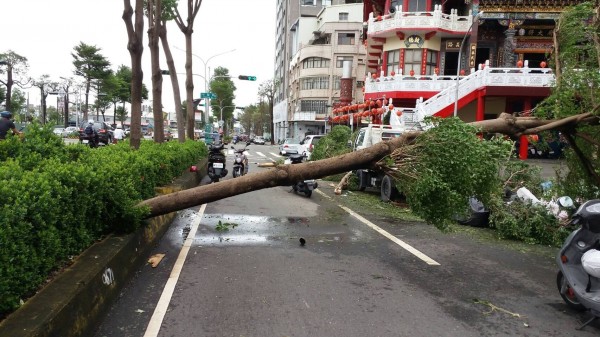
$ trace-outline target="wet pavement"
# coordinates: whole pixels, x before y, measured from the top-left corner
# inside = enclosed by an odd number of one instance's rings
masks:
[[[208,204],[200,218],[198,207],[182,211],[154,252],[167,254],[157,268],[146,266],[138,271],[135,280],[127,286],[95,336],[143,336],[160,301],[187,236],[195,233],[161,321],[156,322],[161,330],[155,336],[596,336],[600,331],[600,325],[596,323],[582,331],[574,330],[586,316],[568,309],[560,297],[555,284],[556,270],[554,258],[557,249],[499,241],[479,235],[489,230],[472,229],[451,233],[441,233],[432,226],[417,222],[399,222],[371,210],[356,207],[333,194],[333,187],[321,182],[319,190],[310,199],[290,192],[290,187],[278,187],[247,193]],[[382,235],[344,210],[339,205],[351,208],[384,231],[437,261],[439,265],[428,265],[413,253]],[[306,245],[300,245],[299,238],[305,239]],[[252,165],[251,171],[260,169]]]

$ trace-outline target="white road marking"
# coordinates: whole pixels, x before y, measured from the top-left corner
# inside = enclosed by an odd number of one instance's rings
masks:
[[[193,222],[188,235],[185,241],[168,279],[149,323],[145,332],[144,337],[157,337],[165,315],[183,266],[190,248],[194,240],[196,232],[206,207],[206,204],[203,204],[197,214],[197,219]]]
[[[277,157],[282,157],[280,155],[272,152],[270,152],[271,155]]]
[[[257,154],[263,157],[266,157],[266,155],[261,152],[256,152]]]
[[[348,208],[344,206],[338,204],[339,207],[343,209],[348,213],[356,218],[382,235],[394,242],[429,265],[440,265],[439,263],[429,257],[400,239],[381,228],[376,225],[360,215]],[[323,192],[319,190],[315,190],[316,192],[329,199],[332,200],[332,198],[328,196]]]

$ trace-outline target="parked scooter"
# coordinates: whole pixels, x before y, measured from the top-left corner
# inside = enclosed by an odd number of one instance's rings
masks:
[[[570,224],[580,226],[571,233],[565,241],[556,258],[559,269],[557,276],[557,285],[561,296],[568,306],[576,310],[582,311],[589,310],[593,316],[577,329],[582,329],[600,316],[600,199],[588,201],[581,205],[571,218]],[[567,204],[573,202],[568,197]]]
[[[228,172],[226,168],[225,169],[226,157],[224,153],[223,154],[224,144],[221,142],[217,143],[209,144],[209,155],[207,172],[212,182],[219,182],[220,178],[222,178],[226,176]]]
[[[249,141],[243,149],[237,149],[233,146],[230,148],[234,150],[235,157],[234,162],[232,168],[232,174],[234,178],[242,176],[248,173],[248,168],[247,147],[251,144]]]
[[[292,185],[293,191],[296,193],[303,193],[305,196],[310,198],[312,194],[312,191],[318,187],[318,183],[313,179],[308,180],[302,180],[297,182]],[[287,164],[297,164],[302,163],[305,157],[300,154],[289,155],[285,162]]]

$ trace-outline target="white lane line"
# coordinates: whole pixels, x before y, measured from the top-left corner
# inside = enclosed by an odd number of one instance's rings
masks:
[[[282,157],[280,155],[272,152],[268,152],[273,156],[276,157]]]
[[[348,213],[376,231],[400,246],[423,261],[430,265],[440,265],[439,263],[429,257],[400,239],[381,228],[376,225],[360,215],[348,208],[344,206],[338,204],[339,207],[343,209]],[[332,198],[328,196],[323,192],[316,189],[315,191],[329,199],[332,200]]]
[[[197,214],[197,219],[193,222],[188,235],[185,241],[168,279],[145,332],[144,337],[157,337],[166,313],[177,282],[191,246],[194,241],[196,231],[203,216],[207,204],[203,204]]]
[[[256,152],[257,154],[263,157],[266,157],[266,155],[261,152]]]

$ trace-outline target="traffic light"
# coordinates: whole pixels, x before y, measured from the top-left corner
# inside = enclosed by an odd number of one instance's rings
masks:
[[[256,81],[256,77],[255,76],[240,75],[239,74],[238,79],[242,80],[255,81]]]

